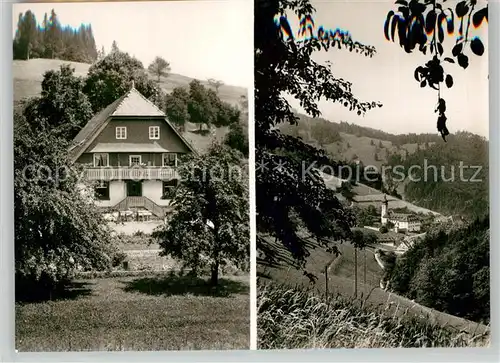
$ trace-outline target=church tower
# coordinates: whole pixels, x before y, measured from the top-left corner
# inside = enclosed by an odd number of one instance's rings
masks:
[[[388,201],[385,194],[384,195],[384,199],[382,203],[381,212],[381,221],[382,225],[385,225],[387,222],[388,205]]]

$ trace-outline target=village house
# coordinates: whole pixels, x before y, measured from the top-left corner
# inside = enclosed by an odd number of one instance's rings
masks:
[[[177,171],[180,155],[195,152],[192,147],[173,126],[162,111],[140,93],[132,84],[131,90],[95,115],[81,130],[75,138],[70,151],[73,162],[84,166],[86,180],[96,183],[96,206],[104,210],[113,211],[130,215],[131,213],[149,215],[163,218],[169,209],[171,191],[177,186],[179,179]]]

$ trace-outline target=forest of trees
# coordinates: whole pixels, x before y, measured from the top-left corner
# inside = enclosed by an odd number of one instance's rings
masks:
[[[414,133],[402,134],[396,135],[379,130],[342,121],[340,123],[332,122],[320,117],[314,118],[302,114],[298,114],[299,120],[297,125],[283,124],[279,125],[281,131],[286,134],[295,137],[300,137],[306,142],[311,143],[315,143],[321,146],[339,141],[341,140],[340,133],[345,133],[355,135],[359,137],[365,137],[387,141],[389,141],[396,146],[401,146],[405,144],[420,144],[436,142],[442,142],[441,137],[435,134],[429,133],[418,134]]]
[[[446,143],[441,141],[432,145],[425,149],[420,149],[404,158],[397,154],[390,155],[388,163],[392,168],[400,164],[407,173],[411,166],[420,166],[422,169],[414,169],[412,173],[414,177],[405,187],[405,199],[410,201],[420,206],[446,214],[467,216],[471,218],[481,217],[489,212],[489,167],[488,144],[486,138],[467,132],[460,132],[449,136]],[[462,178],[460,174],[460,162],[463,166]],[[427,173],[424,171],[427,164]]]
[[[442,227],[429,233],[423,241],[408,251],[397,263],[391,279],[391,286],[398,293],[426,306],[457,316],[488,324],[490,315],[489,250],[489,215],[474,222],[467,226],[447,231]]]
[[[27,10],[24,14],[20,13],[16,32],[13,42],[13,59],[28,60],[34,58],[39,58],[58,59],[77,62],[88,63],[92,63],[102,56],[102,50],[98,53],[91,25],[82,24],[79,28],[73,28],[69,26],[63,26],[53,8],[50,14],[45,13],[44,17],[41,23],[37,19],[31,10]]]

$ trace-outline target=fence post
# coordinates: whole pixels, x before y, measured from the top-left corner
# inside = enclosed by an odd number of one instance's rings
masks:
[[[329,296],[328,281],[328,270],[329,266],[327,264],[325,267],[325,288],[327,301],[329,300]]]
[[[356,247],[354,247],[354,258],[355,262],[354,277],[354,298],[357,298],[358,277],[357,270],[358,265],[357,258],[357,252],[358,252]]]
[[[366,266],[367,268],[366,263],[366,247],[364,250],[364,283],[366,286]]]

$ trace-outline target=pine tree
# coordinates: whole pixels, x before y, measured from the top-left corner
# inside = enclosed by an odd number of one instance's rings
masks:
[[[100,51],[98,51],[98,55],[97,60],[102,60],[106,55],[104,46],[103,45]]]
[[[111,47],[111,53],[114,53],[119,51],[119,49],[116,41],[114,39]]]

